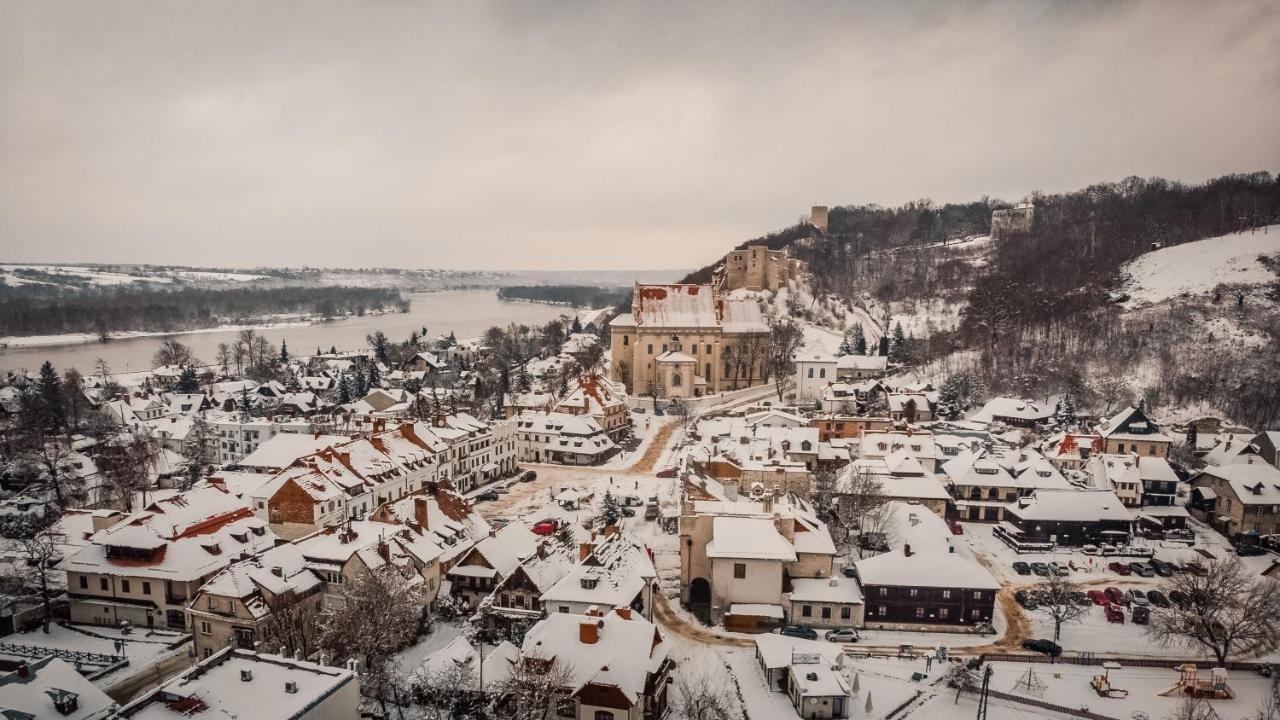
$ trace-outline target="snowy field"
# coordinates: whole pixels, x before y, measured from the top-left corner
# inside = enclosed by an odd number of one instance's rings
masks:
[[[1265,228],[1187,243],[1150,252],[1125,265],[1122,271],[1128,278],[1124,288],[1130,296],[1127,306],[1134,307],[1161,302],[1183,295],[1201,295],[1209,293],[1218,285],[1246,285],[1269,283],[1277,277],[1259,262],[1258,256],[1280,253],[1280,224]]]

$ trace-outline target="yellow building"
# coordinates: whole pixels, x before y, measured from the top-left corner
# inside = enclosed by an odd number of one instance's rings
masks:
[[[772,250],[763,245],[751,245],[744,249],[731,251],[725,258],[723,265],[718,269],[715,284],[719,290],[726,292],[738,289],[775,291],[788,286],[789,282],[799,279],[807,270],[807,263],[791,258],[788,249]]]
[[[644,394],[663,398],[692,397],[762,384],[767,381],[768,327],[756,301],[751,299],[728,299],[712,285],[663,284],[635,286],[631,313],[618,316],[611,323],[611,380],[623,383],[632,394]]]

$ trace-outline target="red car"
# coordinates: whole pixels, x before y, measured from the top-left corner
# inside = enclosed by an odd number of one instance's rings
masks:
[[[1129,601],[1124,592],[1115,587],[1107,587],[1104,592],[1113,605],[1124,606],[1128,605]]]
[[[532,526],[531,530],[534,534],[542,536],[548,536],[553,534],[556,530],[556,524],[552,521],[548,520],[537,523]]]
[[[1094,589],[1096,590],[1089,590],[1087,593],[1088,598],[1093,604],[1103,606],[1110,606],[1112,603],[1104,591]]]
[[[1125,616],[1123,611],[1119,608],[1112,605],[1108,605],[1104,609],[1108,622],[1124,624],[1125,620]]]
[[[1131,576],[1132,570],[1128,563],[1112,562],[1108,564],[1108,569],[1122,576]]]
[[[963,528],[958,520],[951,520],[947,522],[953,535],[963,535]]]

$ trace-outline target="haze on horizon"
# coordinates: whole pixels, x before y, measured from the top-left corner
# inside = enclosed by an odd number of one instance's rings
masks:
[[[1197,182],[1224,173],[1280,169],[1280,5],[1266,0],[1214,3],[1155,0],[1115,3],[642,3],[66,2],[4,2],[0,15],[0,261],[179,263],[212,266],[386,266],[497,269],[673,268],[703,265],[742,240],[791,224],[812,204],[897,203],[925,197],[941,202],[991,196],[1016,201],[1031,190],[1062,191],[1136,174]]]

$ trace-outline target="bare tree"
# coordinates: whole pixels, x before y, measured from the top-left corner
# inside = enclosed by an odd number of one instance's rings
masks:
[[[737,699],[725,679],[728,675],[724,673],[697,672],[680,674],[676,681],[672,706],[676,716],[685,720],[735,720],[741,717],[738,707]]]
[[[318,623],[320,616],[319,603],[307,598],[299,598],[291,594],[274,596],[266,602],[270,612],[259,626],[259,631],[263,646],[263,651],[275,653],[300,652],[304,658],[309,656],[317,649]]]
[[[27,427],[28,433],[21,443],[20,465],[24,465],[28,468],[38,484],[51,491],[60,509],[65,509],[71,496],[78,496],[81,491],[80,479],[74,473],[70,448],[63,438],[37,425]]]
[[[1107,415],[1114,409],[1131,401],[1133,395],[1133,391],[1127,380],[1123,376],[1116,374],[1105,374],[1094,380],[1091,384],[1091,388],[1105,405],[1103,414]]]
[[[789,317],[773,318],[769,323],[768,354],[768,371],[774,380],[778,401],[782,400],[784,387],[794,371],[794,356],[804,342],[803,329],[797,321]]]
[[[958,704],[958,700],[962,692],[975,689],[979,686],[980,678],[976,669],[969,666],[968,661],[955,661],[943,675],[943,680],[947,686],[956,689],[954,704]]]
[[[1088,606],[1081,605],[1075,601],[1083,592],[1079,586],[1071,581],[1067,576],[1052,574],[1038,585],[1039,595],[1036,611],[1047,615],[1054,621],[1054,641],[1060,640],[1062,624],[1077,622],[1087,614]]]
[[[172,338],[163,341],[153,357],[153,364],[158,367],[167,365],[176,366],[185,366],[197,364],[191,348]]]
[[[132,512],[134,493],[145,492],[151,481],[151,472],[154,462],[154,453],[147,438],[131,434],[127,434],[106,444],[95,460],[106,491],[118,502],[125,512]]]
[[[26,567],[14,568],[24,575],[20,580],[23,585],[37,586],[42,606],[42,631],[48,633],[52,618],[51,596],[49,584],[52,576],[62,576],[62,572],[53,568],[60,558],[59,546],[66,538],[51,525],[47,524],[43,526],[29,519],[18,522],[9,522],[4,529],[5,536],[10,537],[19,557]]]
[[[219,344],[216,351],[215,360],[223,376],[227,375],[232,361],[232,352],[229,345],[225,342]]]
[[[1165,720],[1222,720],[1216,712],[1208,701],[1202,698],[1187,697],[1165,716]]]
[[[888,499],[881,481],[871,468],[854,464],[849,466],[836,483],[836,520],[844,527],[846,538],[851,531],[857,531],[860,538],[885,533],[889,524]],[[861,541],[859,547],[859,557],[864,552]]]
[[[215,461],[213,446],[215,436],[211,427],[201,414],[195,414],[193,418],[191,429],[183,445],[183,455],[187,462],[187,466],[183,490],[189,489],[203,477],[206,469]]]
[[[573,675],[571,666],[555,658],[546,659],[533,655],[525,655],[513,669],[510,674],[494,691],[501,698],[499,706],[504,711],[503,715],[514,720],[542,720],[554,712],[562,701],[569,701]]]
[[[418,669],[407,679],[408,693],[424,720],[469,720],[492,716],[487,714],[488,696],[479,686],[479,670],[476,666],[475,658],[469,658],[467,662],[461,663],[450,661],[430,664]]]
[[[1234,649],[1251,647],[1274,639],[1276,618],[1280,616],[1280,582],[1251,573],[1237,558],[1210,560],[1204,574],[1180,573],[1172,576],[1161,589],[1167,594],[1178,590],[1188,601],[1153,615],[1146,632],[1165,645],[1178,644],[1211,652],[1220,666],[1225,663]]]
[[[384,708],[394,689],[395,677],[389,665],[394,654],[410,643],[419,635],[425,615],[426,598],[421,584],[408,577],[393,564],[376,570],[366,571],[353,580],[342,585],[340,598],[322,611],[319,624],[319,644],[337,660],[356,659],[362,664],[361,690],[363,694],[378,701]]]

